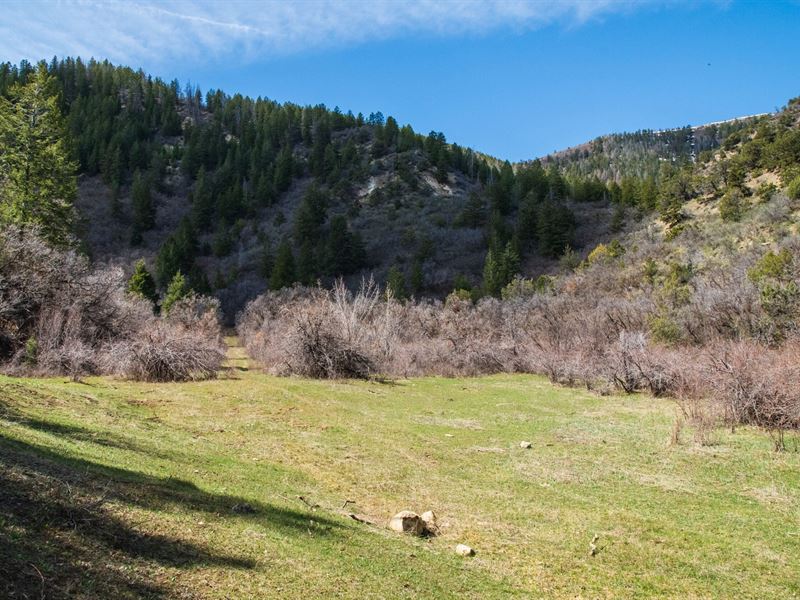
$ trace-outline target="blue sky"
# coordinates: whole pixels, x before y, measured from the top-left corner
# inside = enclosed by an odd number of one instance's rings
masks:
[[[0,61],[71,55],[94,56],[144,69],[166,79],[190,80],[205,89],[214,88],[306,104],[322,103],[364,113],[379,110],[420,131],[441,130],[451,140],[512,161],[533,158],[610,132],[683,126],[773,110],[800,93],[800,2],[630,2],[577,0],[524,2],[515,0],[383,1],[368,2],[313,0],[290,3],[245,1],[103,2],[87,0],[44,2],[9,0],[0,12]]]

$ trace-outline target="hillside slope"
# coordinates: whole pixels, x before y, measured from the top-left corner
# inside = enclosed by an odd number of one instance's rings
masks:
[[[245,302],[266,289],[345,279],[352,285],[370,275],[392,287],[396,295],[443,296],[455,288],[469,289],[473,296],[496,295],[518,274],[529,277],[555,273],[587,255],[595,246],[662,219],[674,220],[688,200],[726,188],[729,175],[745,179],[754,166],[743,160],[730,174],[724,167],[711,177],[702,170],[729,163],[712,158],[723,142],[731,149],[757,125],[778,117],[762,116],[692,128],[611,135],[531,163],[512,165],[447,142],[443,134],[431,131],[426,137],[377,112],[366,117],[320,106],[301,106],[210,91],[154,79],[143,72],[99,62],[69,58],[46,65],[69,125],[71,143],[80,167],[78,207],[83,248],[98,262],[119,262],[128,270],[139,257],[145,258],[162,292],[179,270],[196,290],[218,296],[229,323]],[[25,81],[33,66],[0,64],[0,97]]]
[[[584,222],[594,226],[606,210],[586,206],[575,212],[588,218],[575,220],[569,190],[557,173],[536,172],[521,184],[511,165],[447,142],[443,134],[431,131],[426,137],[378,112],[366,117],[320,106],[302,106],[197,89],[164,82],[128,68],[71,58],[47,64],[70,128],[72,146],[80,167],[79,210],[85,248],[97,261],[119,261],[129,267],[136,258],[145,257],[162,290],[179,269],[197,290],[218,295],[229,318],[260,290],[300,284],[329,283],[340,275],[354,282],[372,273],[379,281],[393,280],[396,293],[444,295],[456,282],[480,288],[488,251],[507,256],[502,281],[521,267],[551,270],[566,245],[580,245],[592,234],[581,227]],[[16,84],[24,84],[34,67],[27,63],[17,66],[0,64],[0,95],[8,95]],[[522,205],[530,192],[535,193],[527,208]]]
[[[617,133],[601,136],[589,142],[548,155],[539,159],[545,165],[554,165],[570,177],[594,177],[604,181],[619,181],[624,178],[634,177],[642,179],[658,177],[662,162],[682,164],[695,162],[700,155],[716,150],[728,136],[747,127],[765,115],[754,115],[715,123],[664,130],[643,130],[630,133]]]

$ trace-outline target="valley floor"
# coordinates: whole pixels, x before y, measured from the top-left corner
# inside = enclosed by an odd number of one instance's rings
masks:
[[[774,453],[768,435],[748,428],[716,432],[714,445],[698,446],[687,429],[680,444],[669,445],[676,409],[674,402],[644,397],[598,397],[579,390],[555,388],[539,377],[506,375],[473,379],[418,379],[393,382],[324,382],[269,377],[249,368],[240,356],[217,381],[182,384],[136,384],[102,377],[85,380],[0,378],[0,596],[26,598],[323,598],[698,597],[783,598],[800,596],[800,457],[796,439],[789,440],[790,452]],[[436,512],[443,529],[438,537],[420,540],[387,531],[386,520],[401,509]],[[457,543],[472,545],[477,555],[466,559],[453,552]],[[375,525],[354,521],[346,513],[355,513]]]

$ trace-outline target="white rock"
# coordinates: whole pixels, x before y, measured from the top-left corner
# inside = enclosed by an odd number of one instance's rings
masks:
[[[472,548],[464,544],[458,544],[455,549],[456,553],[462,556],[472,556],[476,553]]]
[[[413,512],[408,510],[404,510],[393,516],[389,523],[389,527],[394,531],[402,533],[409,533],[415,535],[423,535],[426,526],[420,516]]]
[[[436,515],[433,511],[426,511],[420,517],[423,522],[425,530],[428,534],[435,535],[439,533],[439,527]]]
[[[532,443],[529,441],[521,441],[519,445],[521,449],[529,449],[532,447]]]

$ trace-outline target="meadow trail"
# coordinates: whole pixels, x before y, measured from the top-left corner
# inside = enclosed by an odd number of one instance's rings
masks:
[[[222,366],[231,373],[244,372],[249,371],[251,367],[249,358],[246,351],[239,338],[234,332],[230,332],[225,336],[226,350],[226,359]]]

